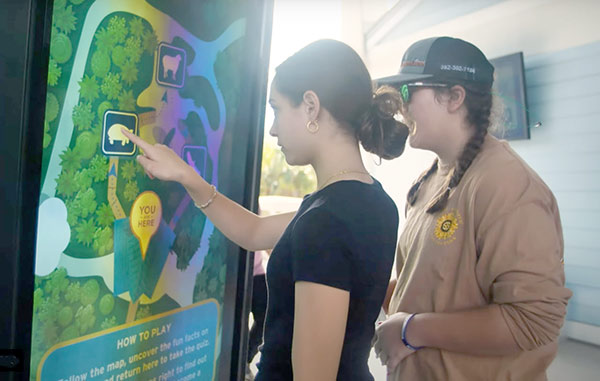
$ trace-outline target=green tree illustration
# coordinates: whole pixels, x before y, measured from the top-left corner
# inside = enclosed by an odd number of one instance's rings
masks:
[[[94,75],[99,78],[105,78],[108,74],[110,70],[111,66],[111,59],[109,53],[106,51],[99,49],[92,56],[91,67]]]
[[[110,100],[117,99],[122,89],[122,85],[120,81],[120,75],[117,73],[108,73],[104,78],[101,86],[101,90],[104,95]]]
[[[91,159],[89,166],[90,173],[92,178],[95,182],[99,182],[105,180],[107,176],[109,168],[109,164],[108,159],[101,155],[97,154]]]
[[[58,340],[58,329],[55,323],[53,322],[47,322],[44,326],[42,330],[42,336],[46,345],[49,346],[53,346]]]
[[[103,121],[104,113],[108,110],[112,109],[113,108],[113,104],[111,102],[107,101],[103,101],[98,107],[97,113],[99,118],[101,122]]]
[[[204,224],[205,218],[202,214],[198,214],[193,216],[190,223],[186,222],[186,228],[181,229],[177,234],[172,249],[177,257],[176,267],[181,270],[183,270],[187,268],[193,256],[197,251],[200,246],[200,233]]]
[[[93,135],[97,137],[98,141],[98,145],[100,143],[100,139],[102,135],[103,127],[103,121],[99,121],[93,125],[91,131]]]
[[[157,36],[156,35],[153,29],[146,29],[142,37],[142,46],[145,52],[149,54],[154,54],[154,52],[158,44]]]
[[[99,97],[100,87],[97,81],[95,76],[84,75],[83,80],[79,81],[80,89],[80,96],[85,100],[92,102]]]
[[[138,77],[138,69],[136,64],[129,60],[127,60],[125,64],[122,66],[121,71],[122,69],[121,74],[123,82],[130,86],[137,81]]]
[[[132,90],[124,90],[118,98],[119,104],[119,109],[125,111],[135,111],[136,107],[136,100],[133,94]]]
[[[91,159],[95,154],[98,148],[100,141],[100,135],[95,134],[91,131],[83,131],[76,139],[76,143],[75,148],[83,159],[86,160]]]
[[[65,327],[69,325],[72,322],[73,318],[73,311],[71,307],[69,306],[64,306],[58,313],[58,317],[57,319],[58,323],[61,327]]]
[[[62,73],[62,70],[54,59],[50,58],[49,62],[48,75],[48,85],[53,86],[55,86],[58,82]]]
[[[125,186],[123,194],[126,200],[131,202],[132,201],[136,198],[139,193],[139,190],[138,186],[137,181],[129,181]]]
[[[116,318],[115,316],[111,316],[110,318],[105,318],[101,324],[100,328],[103,330],[105,330],[116,326],[117,325]]]
[[[69,147],[68,146],[59,156],[61,160],[61,165],[63,170],[73,172],[77,171],[81,166],[81,157],[78,151]]]
[[[65,291],[69,284],[69,280],[67,278],[67,273],[65,268],[59,268],[50,274],[48,280],[45,285],[44,289],[45,295],[50,295],[54,298],[58,298],[61,292]]]
[[[91,186],[92,182],[92,179],[88,169],[86,167],[75,173],[75,183],[76,181],[78,187],[78,191],[84,191],[88,190]]]
[[[93,241],[96,228],[94,219],[89,219],[81,222],[80,225],[75,228],[76,234],[76,241],[89,247]]]
[[[144,31],[144,27],[142,19],[138,17],[134,16],[129,22],[129,27],[130,33],[134,36],[141,37]]]
[[[75,30],[75,25],[77,20],[73,13],[72,6],[69,5],[68,7],[55,7],[53,14],[53,23],[56,28],[66,34],[68,34],[74,30]]]
[[[92,304],[98,299],[100,291],[99,282],[95,279],[88,279],[83,285],[81,289],[82,293],[81,298],[81,303],[84,305]]]
[[[77,327],[73,324],[64,329],[61,334],[59,340],[62,341],[69,341],[74,339],[78,337],[79,333]]]
[[[78,203],[73,200],[66,200],[65,204],[67,208],[67,221],[71,227],[76,226],[78,222],[78,218],[80,217],[81,212],[78,206]]]
[[[120,68],[122,68],[125,63],[126,63],[127,57],[127,53],[125,47],[120,45],[118,45],[113,48],[111,58],[112,56],[112,62]]]
[[[209,298],[214,298],[222,304],[226,271],[226,265],[224,264],[226,252],[225,253],[224,239],[223,235],[216,229],[209,239],[209,247],[208,252],[204,260],[204,264],[201,271],[197,274],[194,290],[194,302],[200,301]]]
[[[136,64],[140,61],[143,50],[141,43],[141,38],[137,36],[131,36],[126,39],[125,46],[127,56],[131,61]]]
[[[136,170],[135,166],[135,162],[131,160],[127,160],[129,161],[125,161],[121,167],[119,172],[122,178],[127,179],[125,180],[130,180],[135,176]]]
[[[113,241],[113,233],[112,228],[108,227],[98,228],[95,233],[94,236],[93,248],[97,251],[98,256],[103,256],[110,253],[113,249],[114,242]]]
[[[84,306],[86,307],[81,306],[75,315],[75,324],[78,329],[80,336],[86,333],[92,328],[96,321],[96,318],[94,308],[91,304]]]
[[[57,318],[59,303],[58,304],[59,298],[57,297],[52,297],[49,292],[45,292],[48,296],[43,299],[37,311],[39,319],[43,322],[55,322]]]
[[[50,128],[49,123],[45,121],[44,124],[43,146],[44,150],[45,149],[50,145],[52,138],[50,134],[49,133]]]
[[[59,110],[60,106],[56,97],[52,92],[47,92],[46,103],[45,116],[45,120],[49,123],[53,121],[58,115]]]
[[[69,38],[66,34],[62,33],[56,33],[52,33],[50,48],[50,55],[57,63],[62,64],[66,62],[71,58],[72,52],[72,44]]]
[[[150,306],[143,306],[137,309],[135,320],[139,320],[151,316]]]
[[[100,226],[105,227],[112,226],[112,225],[114,221],[114,216],[111,207],[106,203],[104,203],[100,205],[96,211],[96,215],[98,223]]]
[[[75,205],[79,209],[79,213],[81,217],[86,218],[89,214],[94,214],[97,206],[96,197],[95,191],[91,188],[84,191],[79,191],[75,199]],[[95,229],[91,232],[94,233]]]
[[[79,104],[73,107],[72,117],[74,125],[79,129],[77,130],[84,131],[90,129],[94,120],[95,116],[93,112],[92,113],[91,103],[86,103],[80,102]]]
[[[58,194],[68,197],[74,194],[78,190],[78,186],[77,182],[74,177],[73,173],[72,173],[63,169],[59,176],[56,180]]]
[[[107,29],[112,39],[113,43],[117,44],[118,43],[123,43],[128,33],[126,22],[124,18],[120,16],[113,16],[109,21]]]
[[[34,292],[33,305],[34,303],[34,311],[37,305],[38,307],[43,299],[44,293],[42,289],[40,288],[36,288]]]
[[[77,303],[80,301],[82,293],[80,283],[78,282],[73,282],[68,285],[64,296],[66,301],[70,303]]]
[[[100,299],[99,306],[99,310],[103,315],[107,315],[111,313],[114,307],[115,303],[114,296],[108,293],[107,293]]]
[[[114,46],[113,40],[109,31],[105,28],[99,28],[95,34],[95,43],[98,50],[102,52],[107,52],[111,51]]]

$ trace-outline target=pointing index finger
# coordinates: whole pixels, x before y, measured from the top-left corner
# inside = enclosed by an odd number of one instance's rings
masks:
[[[121,132],[135,144],[137,145],[143,150],[147,153],[152,149],[152,145],[147,142],[138,136],[128,131],[127,129],[121,128]]]

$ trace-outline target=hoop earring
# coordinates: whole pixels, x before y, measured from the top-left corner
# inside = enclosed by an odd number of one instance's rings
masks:
[[[314,134],[318,132],[319,128],[319,126],[316,120],[312,120],[314,121],[309,121],[306,125],[306,129],[312,134]]]

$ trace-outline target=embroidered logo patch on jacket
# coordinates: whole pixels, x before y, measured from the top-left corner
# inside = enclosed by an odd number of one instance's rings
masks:
[[[455,233],[456,231],[462,223],[462,220],[460,215],[456,209],[451,209],[453,210],[448,211],[437,219],[435,228],[434,233],[432,238],[436,243],[444,245],[453,242],[455,239]]]

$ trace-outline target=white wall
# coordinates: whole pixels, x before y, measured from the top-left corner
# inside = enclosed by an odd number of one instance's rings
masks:
[[[600,209],[600,109],[600,41],[558,51],[526,57],[525,63],[530,116],[535,120],[540,120],[544,123],[542,127],[533,130],[531,140],[511,142],[513,147],[540,175],[552,190],[557,198],[562,220],[565,248],[565,269],[567,285],[574,293],[569,305],[565,332],[568,336],[600,345],[600,242],[597,238],[600,233],[600,225],[596,222]]]
[[[413,33],[402,38],[391,41],[384,41],[365,53],[373,78],[394,74],[398,71],[402,54],[410,44],[420,39],[434,36],[447,35],[464,39],[475,44],[490,58],[522,50],[525,56],[562,50],[570,47],[582,45],[598,40],[600,35],[600,28],[597,23],[600,18],[600,2],[596,0],[508,0],[498,4]]]

